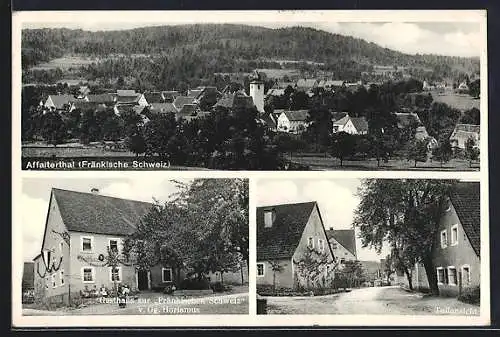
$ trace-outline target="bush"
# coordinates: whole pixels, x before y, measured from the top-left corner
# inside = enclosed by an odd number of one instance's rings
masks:
[[[210,289],[210,284],[209,280],[205,278],[199,279],[191,279],[187,278],[182,281],[179,288],[182,290],[206,290]]]
[[[174,292],[175,288],[174,284],[168,284],[168,285],[164,287],[163,292],[165,294],[172,294]]]
[[[229,291],[233,288],[230,286],[225,285],[220,282],[216,282],[211,284],[211,289],[215,292],[222,292]]]
[[[477,305],[481,304],[480,303],[480,287],[478,286],[476,287],[470,288],[466,288],[458,298],[458,300],[463,301],[461,302]]]

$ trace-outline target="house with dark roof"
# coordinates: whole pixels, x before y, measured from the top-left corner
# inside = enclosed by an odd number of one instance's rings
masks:
[[[465,149],[465,145],[468,139],[471,138],[476,142],[475,146],[479,147],[480,143],[480,125],[464,124],[457,124],[450,138],[450,144],[455,148]]]
[[[347,115],[337,120],[333,121],[333,133],[344,132],[357,135],[358,134],[362,135],[368,133],[368,122],[365,117],[351,117]]]
[[[304,288],[309,289],[317,287],[323,287],[332,285],[335,271],[335,258],[330,246],[317,202],[305,202],[292,204],[271,205],[257,208],[256,220],[257,224],[257,275],[256,279],[257,285],[276,285],[276,287],[293,288]]]
[[[441,294],[445,296],[456,296],[466,288],[480,286],[480,272],[481,267],[480,260],[481,251],[480,228],[480,182],[459,182],[454,186],[444,207],[433,247],[433,263],[436,270],[438,285]],[[416,264],[414,269],[412,282],[415,289],[429,288],[425,270],[422,264]],[[399,277],[400,282],[407,284],[407,280],[403,277]]]
[[[173,104],[178,111],[182,109],[186,104],[195,104],[195,99],[194,97],[184,96],[179,96],[174,99]]]
[[[255,105],[252,97],[247,95],[244,92],[238,91],[237,92],[224,94],[217,102],[214,106],[214,110],[219,108],[230,110],[246,108],[248,109],[255,108]]]
[[[147,106],[148,104],[144,94],[138,93],[134,91],[136,90],[117,90],[116,95],[116,104],[119,105],[138,105]]]
[[[145,91],[144,96],[146,100],[149,104],[156,103],[161,103],[165,102],[165,98],[162,92],[146,92]]]
[[[78,100],[72,95],[49,95],[44,104],[44,107],[50,110],[57,111],[70,111],[73,107],[73,103]]]
[[[144,290],[165,287],[166,284],[178,281],[180,273],[174,273],[171,267],[158,265],[148,270],[140,270],[135,266],[133,253],[127,258],[123,253],[126,238],[135,231],[142,217],[148,213],[154,204],[144,202],[101,195],[97,189],[92,189],[91,193],[85,193],[53,188],[51,192],[40,255],[34,258],[34,278],[35,296],[48,301],[69,304],[71,299],[80,297],[82,291],[103,288],[112,289],[115,284],[125,284],[134,289]],[[109,249],[114,250],[126,261],[114,269],[106,264]]]
[[[91,103],[105,104],[106,106],[110,106],[115,104],[116,102],[116,98],[114,95],[107,93],[103,93],[105,94],[101,94],[87,95],[86,96],[85,100]]]
[[[308,120],[309,114],[309,110],[293,110],[295,111],[277,109],[273,112],[279,115],[277,121],[277,130],[283,132],[296,133],[294,134],[300,133],[306,130],[309,124]]]
[[[339,267],[342,268],[346,261],[356,261],[357,257],[355,231],[354,229],[344,229],[336,230],[331,227],[326,231],[329,243],[333,252],[334,256],[336,256],[339,261]]]

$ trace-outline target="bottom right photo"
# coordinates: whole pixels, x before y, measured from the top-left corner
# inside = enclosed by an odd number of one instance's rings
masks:
[[[435,315],[480,316],[480,276],[481,270],[480,241],[480,184],[476,181],[427,179],[258,179],[256,185],[257,259],[256,263],[257,314]]]

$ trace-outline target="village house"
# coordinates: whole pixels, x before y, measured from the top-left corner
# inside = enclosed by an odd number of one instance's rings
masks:
[[[35,266],[34,278],[35,296],[51,302],[69,304],[71,299],[81,296],[82,292],[96,290],[105,287],[109,290],[116,284],[126,284],[132,288],[142,290],[160,288],[179,280],[173,275],[182,276],[167,266],[157,266],[148,270],[139,270],[133,264],[133,256],[127,258],[123,253],[125,238],[134,232],[137,224],[153,205],[149,203],[100,195],[98,189],[92,189],[92,193],[84,193],[53,188],[50,197],[41,252],[34,260]],[[116,251],[124,262],[115,268],[106,264],[109,249]]]
[[[179,111],[187,104],[196,104],[195,99],[194,97],[184,96],[177,96],[173,102],[173,104],[176,110]]]
[[[331,286],[334,276],[335,258],[331,249],[318,206],[317,202],[306,202],[291,204],[273,205],[257,208],[257,285],[274,285],[284,288],[310,288]],[[317,263],[309,266],[304,273],[304,261],[317,261]]]
[[[107,93],[103,93],[105,94],[100,94],[86,95],[86,96],[84,100],[88,102],[93,103],[103,104],[107,106],[113,106],[116,102],[116,98],[114,95]]]
[[[469,93],[469,87],[466,81],[464,81],[460,83],[456,90],[457,92],[458,93],[465,94]]]
[[[417,113],[398,112],[394,114],[397,120],[397,127],[401,129],[413,126],[415,129],[415,138],[417,141],[428,140],[427,147],[429,151],[438,146],[437,140],[429,135],[425,127],[421,121]]]
[[[72,103],[78,100],[72,95],[68,95],[64,94],[66,95],[49,95],[44,104],[45,108],[51,111],[70,111],[74,108]]]
[[[279,113],[279,116],[277,120],[277,130],[283,132],[287,132],[296,134],[301,133],[307,129],[309,123],[308,120],[309,113],[308,110],[297,110],[293,111],[277,109],[274,113]]]
[[[433,263],[436,270],[439,290],[441,295],[448,296],[457,296],[467,288],[478,287],[480,282],[480,184],[476,182],[459,182],[450,193],[448,201],[443,210],[433,247]],[[412,282],[414,289],[428,289],[429,287],[425,270],[422,264],[416,264],[412,272]],[[409,286],[406,278],[400,271],[397,278],[399,282]]]
[[[175,99],[175,98],[179,96],[179,92],[175,90],[170,90],[172,91],[162,91],[162,94],[164,98],[165,102],[173,103]]]
[[[331,227],[326,232],[330,246],[334,255],[338,260],[339,264],[339,268],[342,268],[346,261],[356,261],[357,259],[355,231],[355,229],[344,229],[336,230]]]
[[[354,135],[363,135],[368,133],[368,123],[365,117],[357,117],[355,118],[348,115],[340,119],[333,122],[333,133],[344,132]]]
[[[214,106],[214,109],[221,108],[231,110],[242,108],[246,108],[247,109],[252,108],[256,108],[252,97],[241,91],[238,91],[234,93],[227,93],[222,96]]]
[[[137,105],[148,106],[148,103],[144,95],[145,94],[137,93],[136,94],[135,90],[117,90],[116,95],[116,104],[119,105]]]
[[[450,138],[450,143],[452,147],[461,149],[465,149],[465,145],[468,139],[471,138],[475,140],[475,146],[479,148],[480,142],[480,125],[464,124],[457,124]]]
[[[150,105],[154,103],[161,103],[165,102],[165,98],[163,93],[161,92],[146,92],[145,91],[144,96],[146,100]]]
[[[296,90],[299,91],[309,92],[313,90],[317,86],[318,82],[316,79],[309,79],[303,78],[305,79],[300,79],[296,82],[295,87]]]

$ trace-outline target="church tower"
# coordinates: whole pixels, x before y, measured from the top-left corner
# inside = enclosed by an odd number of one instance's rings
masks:
[[[249,85],[250,85],[250,96],[252,97],[254,104],[259,112],[264,112],[264,81],[262,81],[260,74],[256,71],[255,70],[255,75],[251,81]]]

